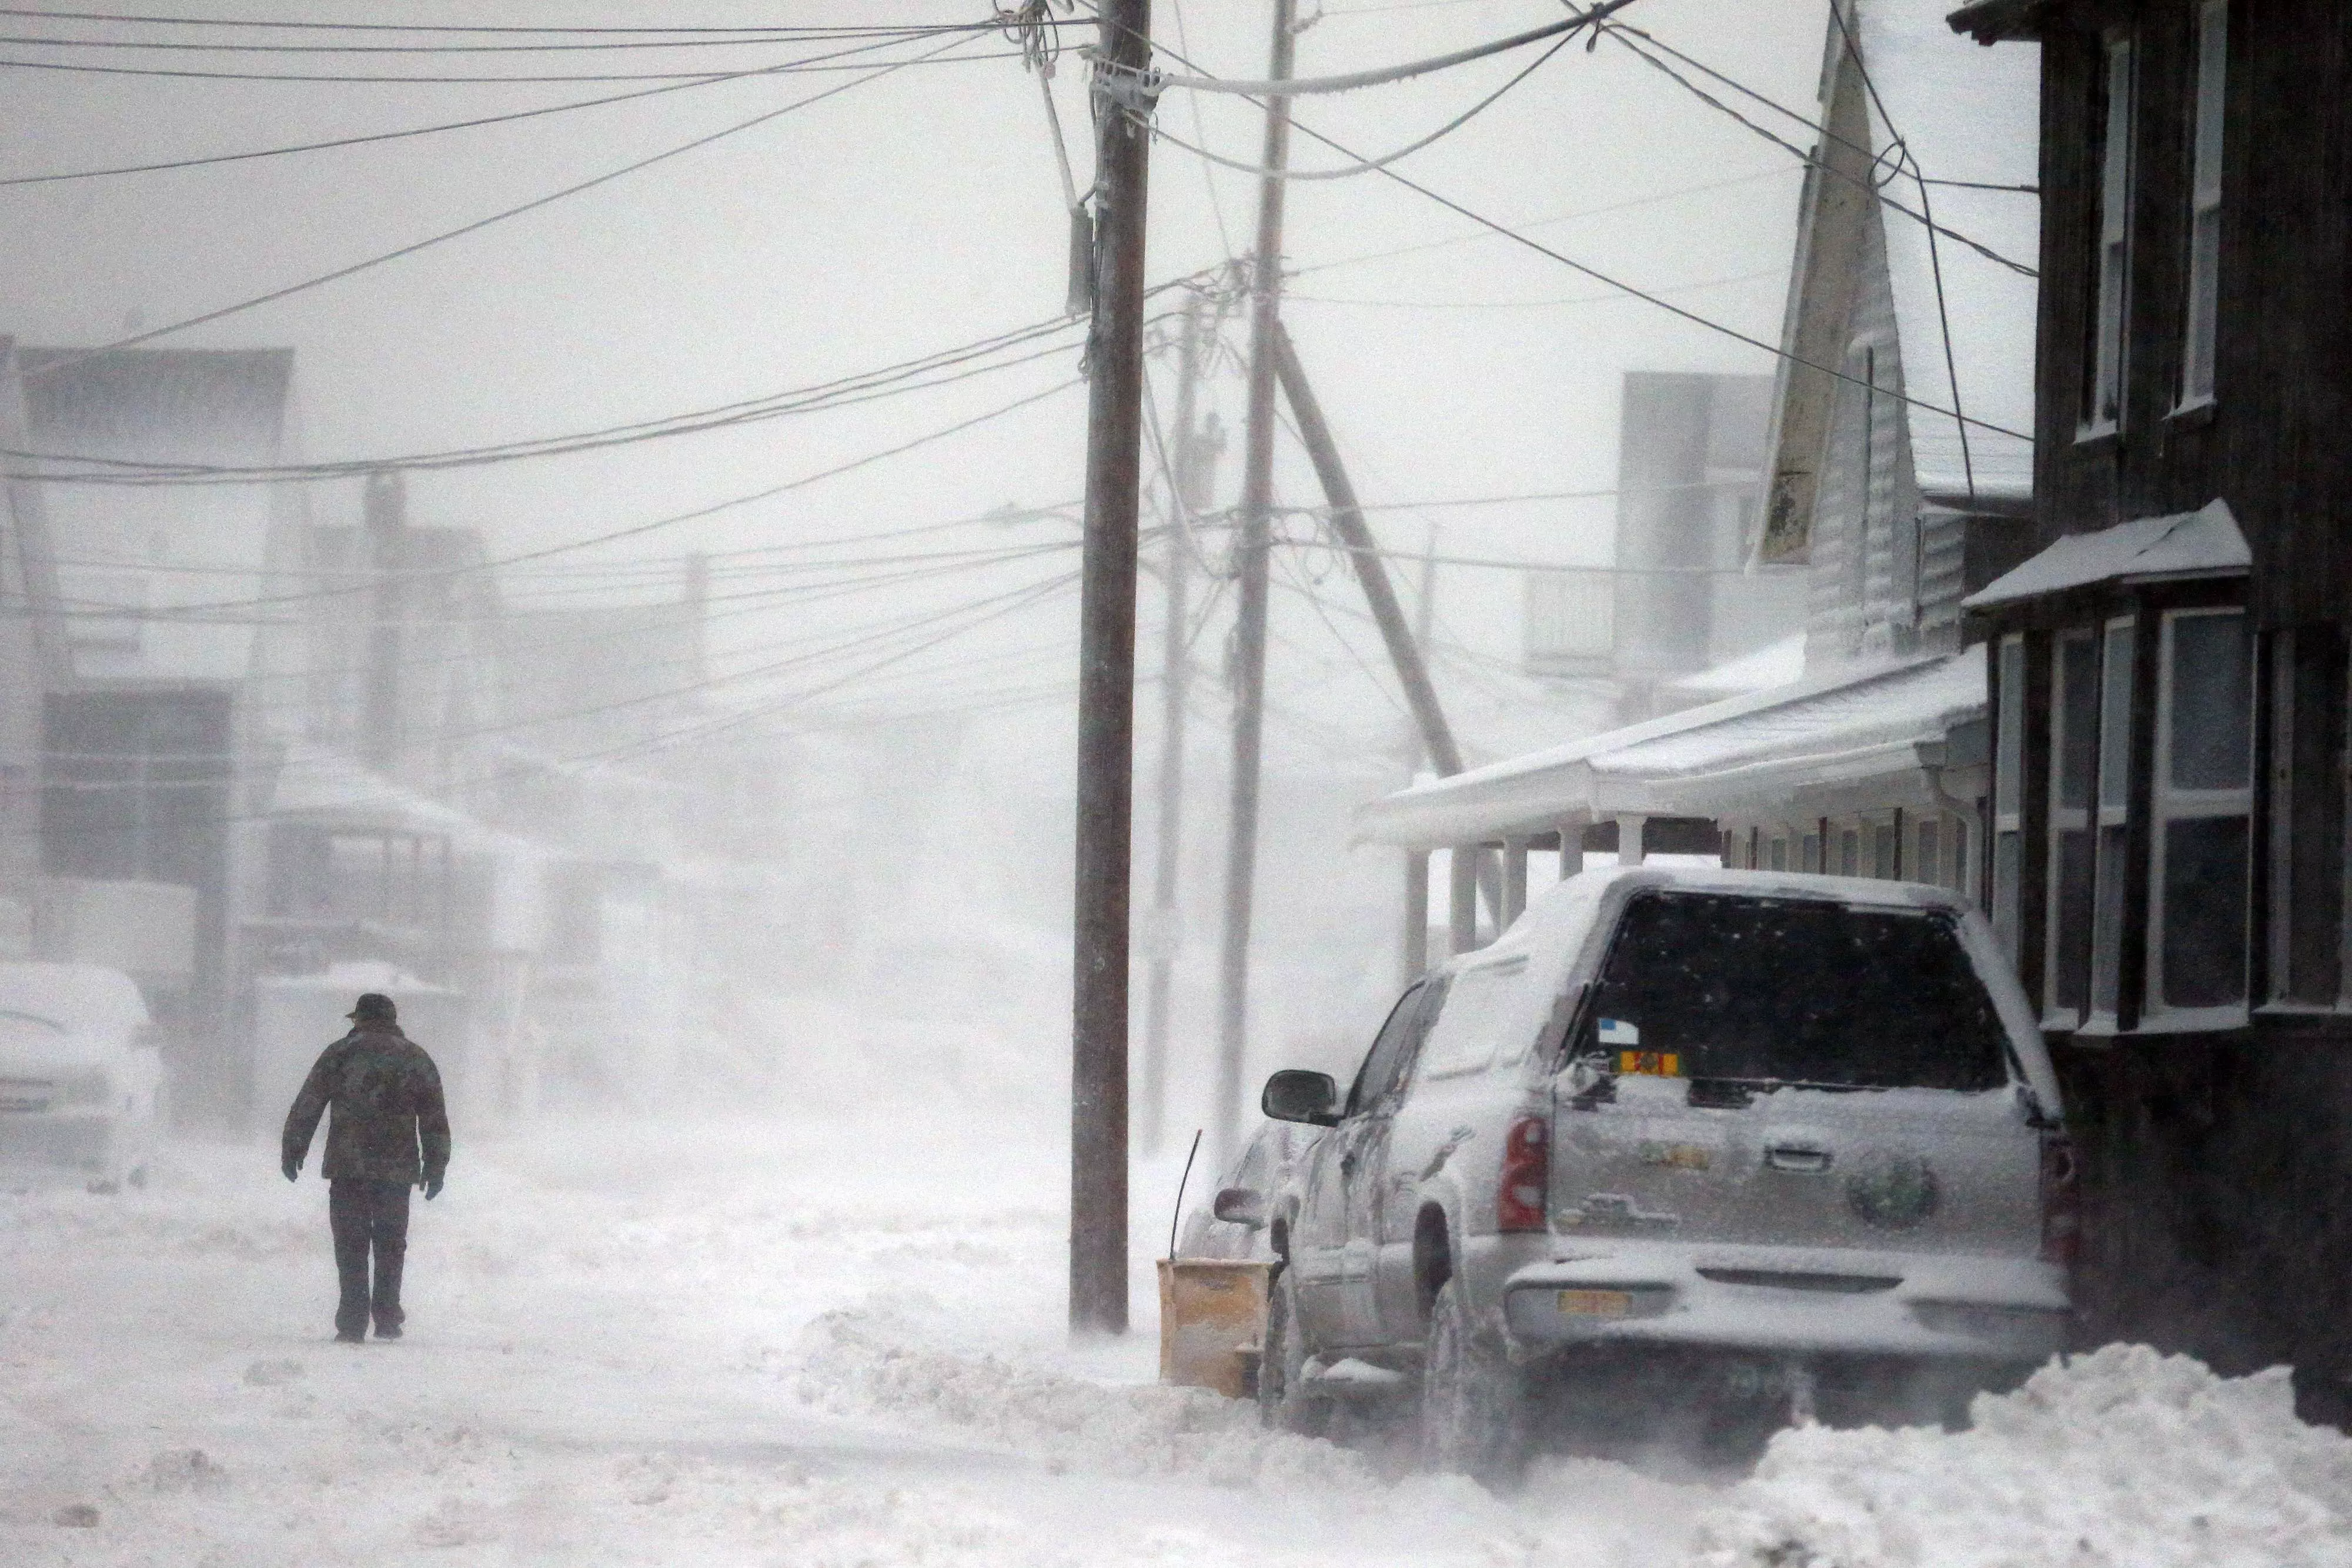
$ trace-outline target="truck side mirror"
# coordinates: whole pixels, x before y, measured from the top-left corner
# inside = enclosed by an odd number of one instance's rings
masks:
[[[1265,1198],[1255,1189],[1235,1186],[1223,1189],[1216,1194],[1213,1203],[1213,1212],[1216,1219],[1255,1229],[1263,1228],[1265,1223]]]
[[[1340,1120],[1339,1090],[1330,1074],[1303,1070],[1283,1070],[1268,1078],[1261,1096],[1261,1111],[1268,1119],[1325,1126],[1335,1125]]]

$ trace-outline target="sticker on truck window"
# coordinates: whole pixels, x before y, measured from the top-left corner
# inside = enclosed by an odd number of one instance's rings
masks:
[[[1603,1048],[1621,1049],[1639,1047],[1640,1032],[1638,1026],[1632,1021],[1605,1018],[1599,1020],[1598,1030],[1598,1041]]]
[[[1680,1052],[1644,1051],[1621,1051],[1617,1056],[1617,1071],[1620,1075],[1646,1076],[1677,1079],[1683,1076]]]

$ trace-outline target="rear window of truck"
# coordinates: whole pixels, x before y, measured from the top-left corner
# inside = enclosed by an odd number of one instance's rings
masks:
[[[1666,890],[1634,894],[1612,938],[1583,1044],[1586,1051],[1639,1050],[1644,1068],[1690,1079],[1861,1089],[1924,1088],[1972,1092],[1999,1088],[2007,1082],[2004,1035],[1994,1005],[1963,947],[1954,917],[1946,912],[1857,907],[1832,903]]]

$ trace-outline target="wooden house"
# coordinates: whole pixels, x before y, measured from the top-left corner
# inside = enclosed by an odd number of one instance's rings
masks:
[[[1969,600],[1972,635],[1990,645],[1995,770],[1990,908],[2058,1048],[2095,1199],[2084,1282],[2095,1331],[2190,1350],[2231,1371],[2290,1361],[2305,1411],[2341,1421],[2352,1407],[2352,960],[2346,804],[2352,567],[2352,8],[2336,0],[1979,0],[1949,19],[1982,44],[2040,52],[2042,207],[2033,524],[2039,554]]]

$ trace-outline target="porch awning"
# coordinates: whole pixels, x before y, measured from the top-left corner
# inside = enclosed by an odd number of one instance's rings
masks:
[[[1945,740],[1953,726],[1981,716],[1986,700],[1985,651],[1980,644],[1952,654],[1824,672],[1780,687],[1686,711],[1409,789],[1359,808],[1359,841],[1423,850],[1545,831],[1558,822],[1617,815],[1774,818],[1800,789],[1859,785],[1901,805],[1906,793],[1930,798],[1919,747]]]
[[[1967,610],[1989,609],[2068,590],[2100,584],[2242,575],[2250,570],[2250,549],[2225,501],[2217,498],[2197,511],[2135,520],[2091,533],[2064,537],[1962,601]]]

